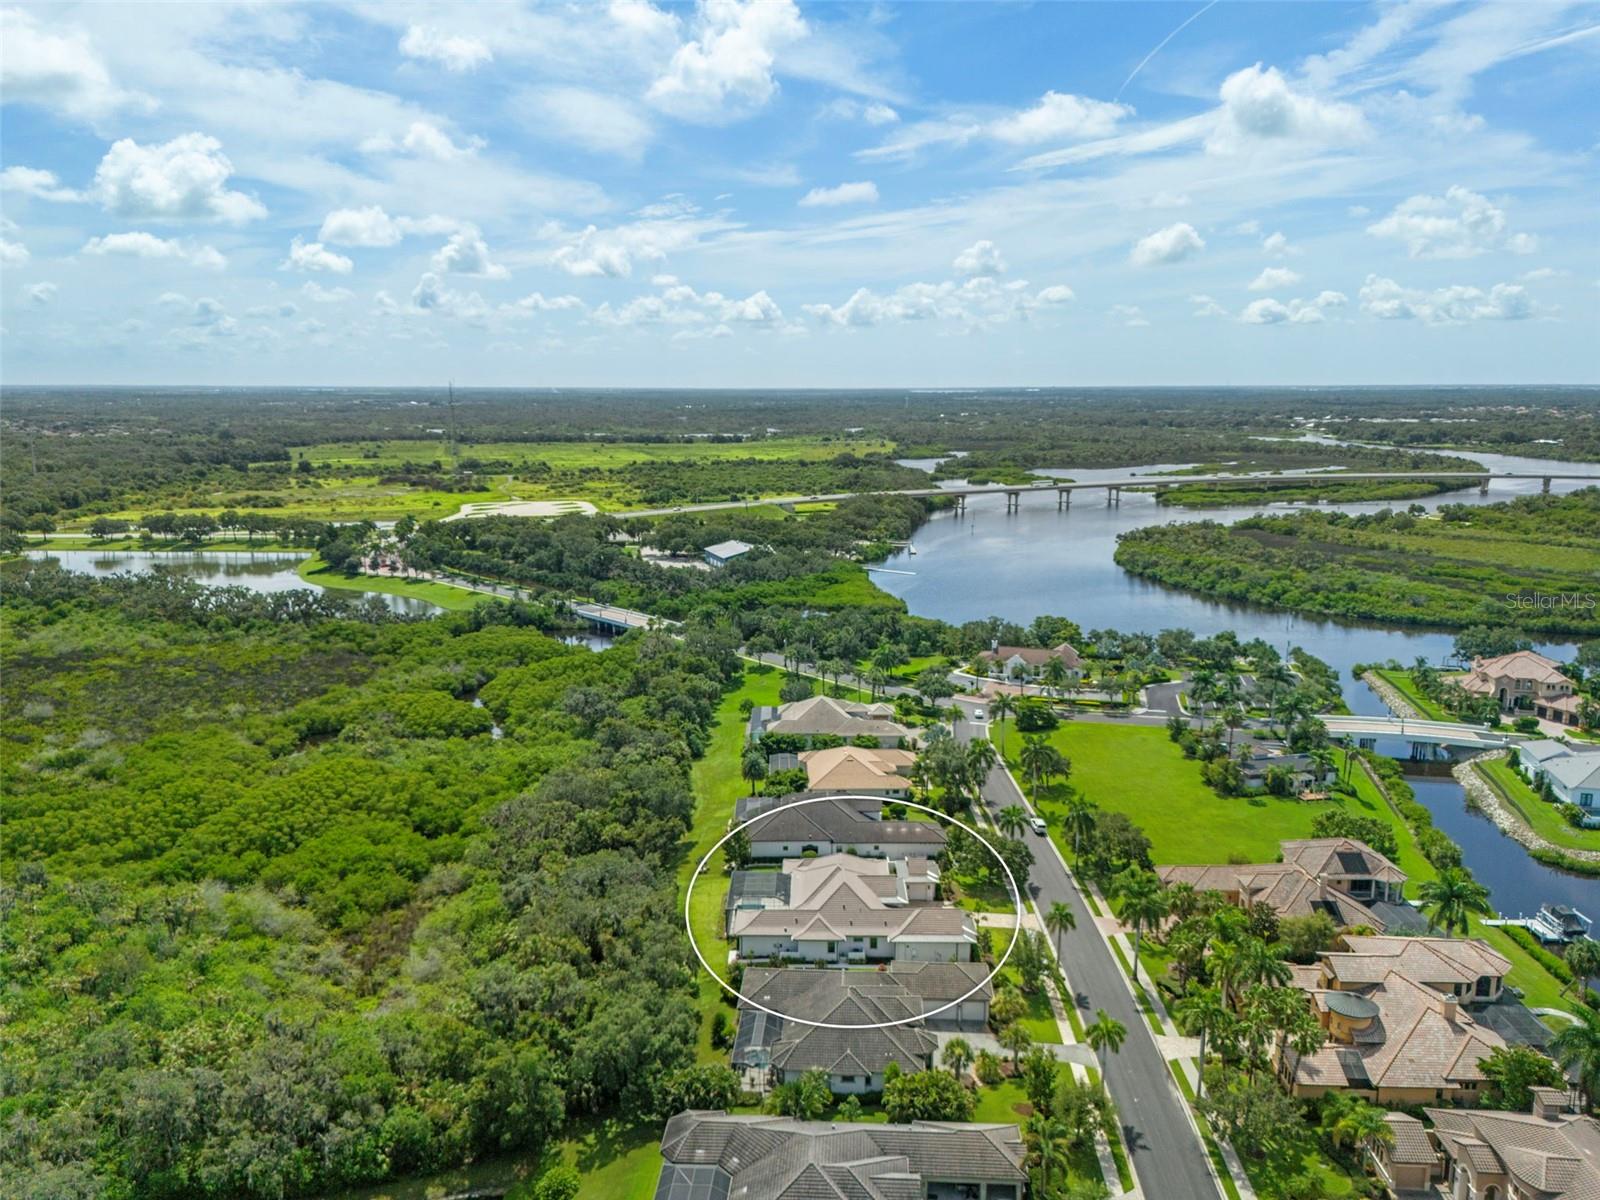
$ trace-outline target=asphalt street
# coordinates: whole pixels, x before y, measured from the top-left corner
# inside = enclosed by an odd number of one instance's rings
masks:
[[[1078,927],[1062,936],[1062,961],[1080,1011],[1089,1023],[1096,1009],[1103,1009],[1126,1027],[1128,1036],[1120,1052],[1109,1056],[1106,1072],[1107,1085],[1116,1104],[1126,1146],[1143,1195],[1151,1200],[1217,1200],[1219,1191],[1206,1163],[1206,1152],[1197,1137],[1151,1029],[1126,986],[1124,974],[1094,924],[1094,917],[1050,840],[1028,831],[1024,838],[1035,857],[1029,888],[1040,912],[1059,900],[1066,903],[1075,915]],[[996,767],[985,784],[982,796],[992,815],[1008,804],[1028,805],[1006,770]],[[956,724],[956,735],[963,741],[986,735],[984,726],[963,719]]]

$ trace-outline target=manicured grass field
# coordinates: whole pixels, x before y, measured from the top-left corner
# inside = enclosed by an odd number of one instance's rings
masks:
[[[1600,829],[1579,829],[1568,824],[1554,805],[1542,799],[1504,759],[1478,763],[1475,767],[1527,822],[1539,834],[1555,845],[1577,849],[1600,850]]]
[[[643,462],[716,461],[755,459],[778,461],[820,461],[847,453],[862,455],[890,452],[893,443],[879,439],[806,437],[777,437],[738,442],[695,441],[662,443],[583,441],[561,442],[461,442],[459,448],[460,457],[525,463],[541,463],[555,469],[610,469]],[[321,444],[304,448],[304,457],[316,464],[371,467],[375,470],[397,467],[404,463],[450,462],[451,452],[447,439],[430,440],[396,440]]]
[[[1245,856],[1243,861],[1274,862],[1282,839],[1308,837],[1316,816],[1334,806],[1399,824],[1398,820],[1375,794],[1317,802],[1267,796],[1221,797],[1201,782],[1199,761],[1187,759],[1160,727],[1067,721],[1047,737],[1071,761],[1070,780],[1045,786],[1035,799],[1053,827],[1058,825],[1070,788],[1083,793],[1104,810],[1126,813],[1150,838],[1155,863],[1226,863],[1232,854]],[[1006,735],[1005,754],[1020,782],[1023,778],[1015,760],[1022,742],[1012,729]]]
[[[429,602],[448,610],[459,611],[494,598],[488,594],[433,581],[417,581],[369,575],[350,576],[328,569],[319,556],[314,554],[305,560],[297,569],[297,574],[309,584],[332,589],[397,595]]]
[[[1032,1108],[1021,1085],[1008,1079],[993,1087],[980,1087],[976,1094],[976,1103],[972,1119],[976,1123],[994,1123],[1023,1125],[1032,1113]],[[1092,1147],[1075,1148],[1068,1161],[1068,1177],[1071,1182],[1077,1183],[1102,1180],[1098,1160]],[[1052,1188],[1057,1180],[1052,1179]]]
[[[1033,994],[1022,993],[1020,976],[1013,967],[1008,966],[1001,972],[999,982],[1010,985],[1021,994],[1027,1005],[1027,1010],[1019,1022],[1036,1043],[1051,1044],[1062,1044],[1062,1038],[1047,995],[1042,987]]]
[[[1426,719],[1442,721],[1454,721],[1460,719],[1420,692],[1411,673],[1405,670],[1375,669],[1374,674],[1392,686]]]

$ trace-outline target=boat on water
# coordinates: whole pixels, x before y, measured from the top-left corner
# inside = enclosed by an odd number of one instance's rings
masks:
[[[1586,937],[1592,925],[1591,919],[1571,906],[1547,903],[1542,905],[1529,923],[1529,930],[1544,941],[1565,943]]]

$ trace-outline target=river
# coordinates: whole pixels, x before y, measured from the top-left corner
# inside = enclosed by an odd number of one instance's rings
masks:
[[[257,592],[273,593],[299,589],[312,590],[315,586],[299,576],[296,570],[308,555],[289,551],[138,551],[89,548],[29,552],[29,557],[59,562],[67,570],[99,576],[147,572],[156,567],[177,572],[212,586],[242,586]],[[416,598],[377,592],[358,592],[339,590],[341,594],[375,597],[392,611],[406,616],[428,616],[441,611],[437,605]]]
[[[969,497],[964,512],[941,512],[926,522],[873,579],[883,590],[903,598],[913,613],[957,623],[996,615],[1024,624],[1042,613],[1067,616],[1086,630],[1108,628],[1129,632],[1186,627],[1203,636],[1231,629],[1245,639],[1260,637],[1283,649],[1296,644],[1336,668],[1349,709],[1362,715],[1388,715],[1387,706],[1349,671],[1355,663],[1395,660],[1408,665],[1421,656],[1437,664],[1452,654],[1452,632],[1357,623],[1209,599],[1137,578],[1116,565],[1112,557],[1119,533],[1149,525],[1200,519],[1230,521],[1267,509],[1286,512],[1302,506],[1249,504],[1225,509],[1189,510],[1157,505],[1152,494],[1125,492],[1114,506],[1101,493],[1076,493],[1070,506],[1058,512],[1055,493],[1022,496],[1020,510],[1007,514],[1004,495]],[[1462,845],[1465,862],[1491,890],[1496,907],[1510,915],[1534,910],[1546,900],[1574,903],[1593,916],[1600,905],[1600,883],[1545,867],[1465,805],[1462,788],[1451,778],[1421,777],[1409,780],[1442,829]],[[1600,477],[1600,465],[1477,453],[1460,454],[1493,471],[1580,472]],[[1539,480],[1494,481],[1485,497],[1473,489],[1414,501],[1431,510],[1444,503],[1487,504],[1539,491]],[[1180,469],[1188,464],[1154,464],[1134,468],[1041,470],[1037,474],[1086,482],[1137,482],[1138,476]],[[1390,501],[1318,506],[1348,512],[1369,512],[1413,503]],[[1552,657],[1570,658],[1576,645],[1561,641],[1536,647]],[[1553,492],[1575,491],[1581,483],[1556,481]],[[931,471],[934,460],[915,460],[907,464]]]

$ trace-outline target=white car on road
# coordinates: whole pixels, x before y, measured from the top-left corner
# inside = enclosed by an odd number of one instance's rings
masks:
[[[1034,833],[1044,837],[1047,833],[1047,828],[1046,823],[1042,817],[1034,816],[1029,820],[1029,824]]]

